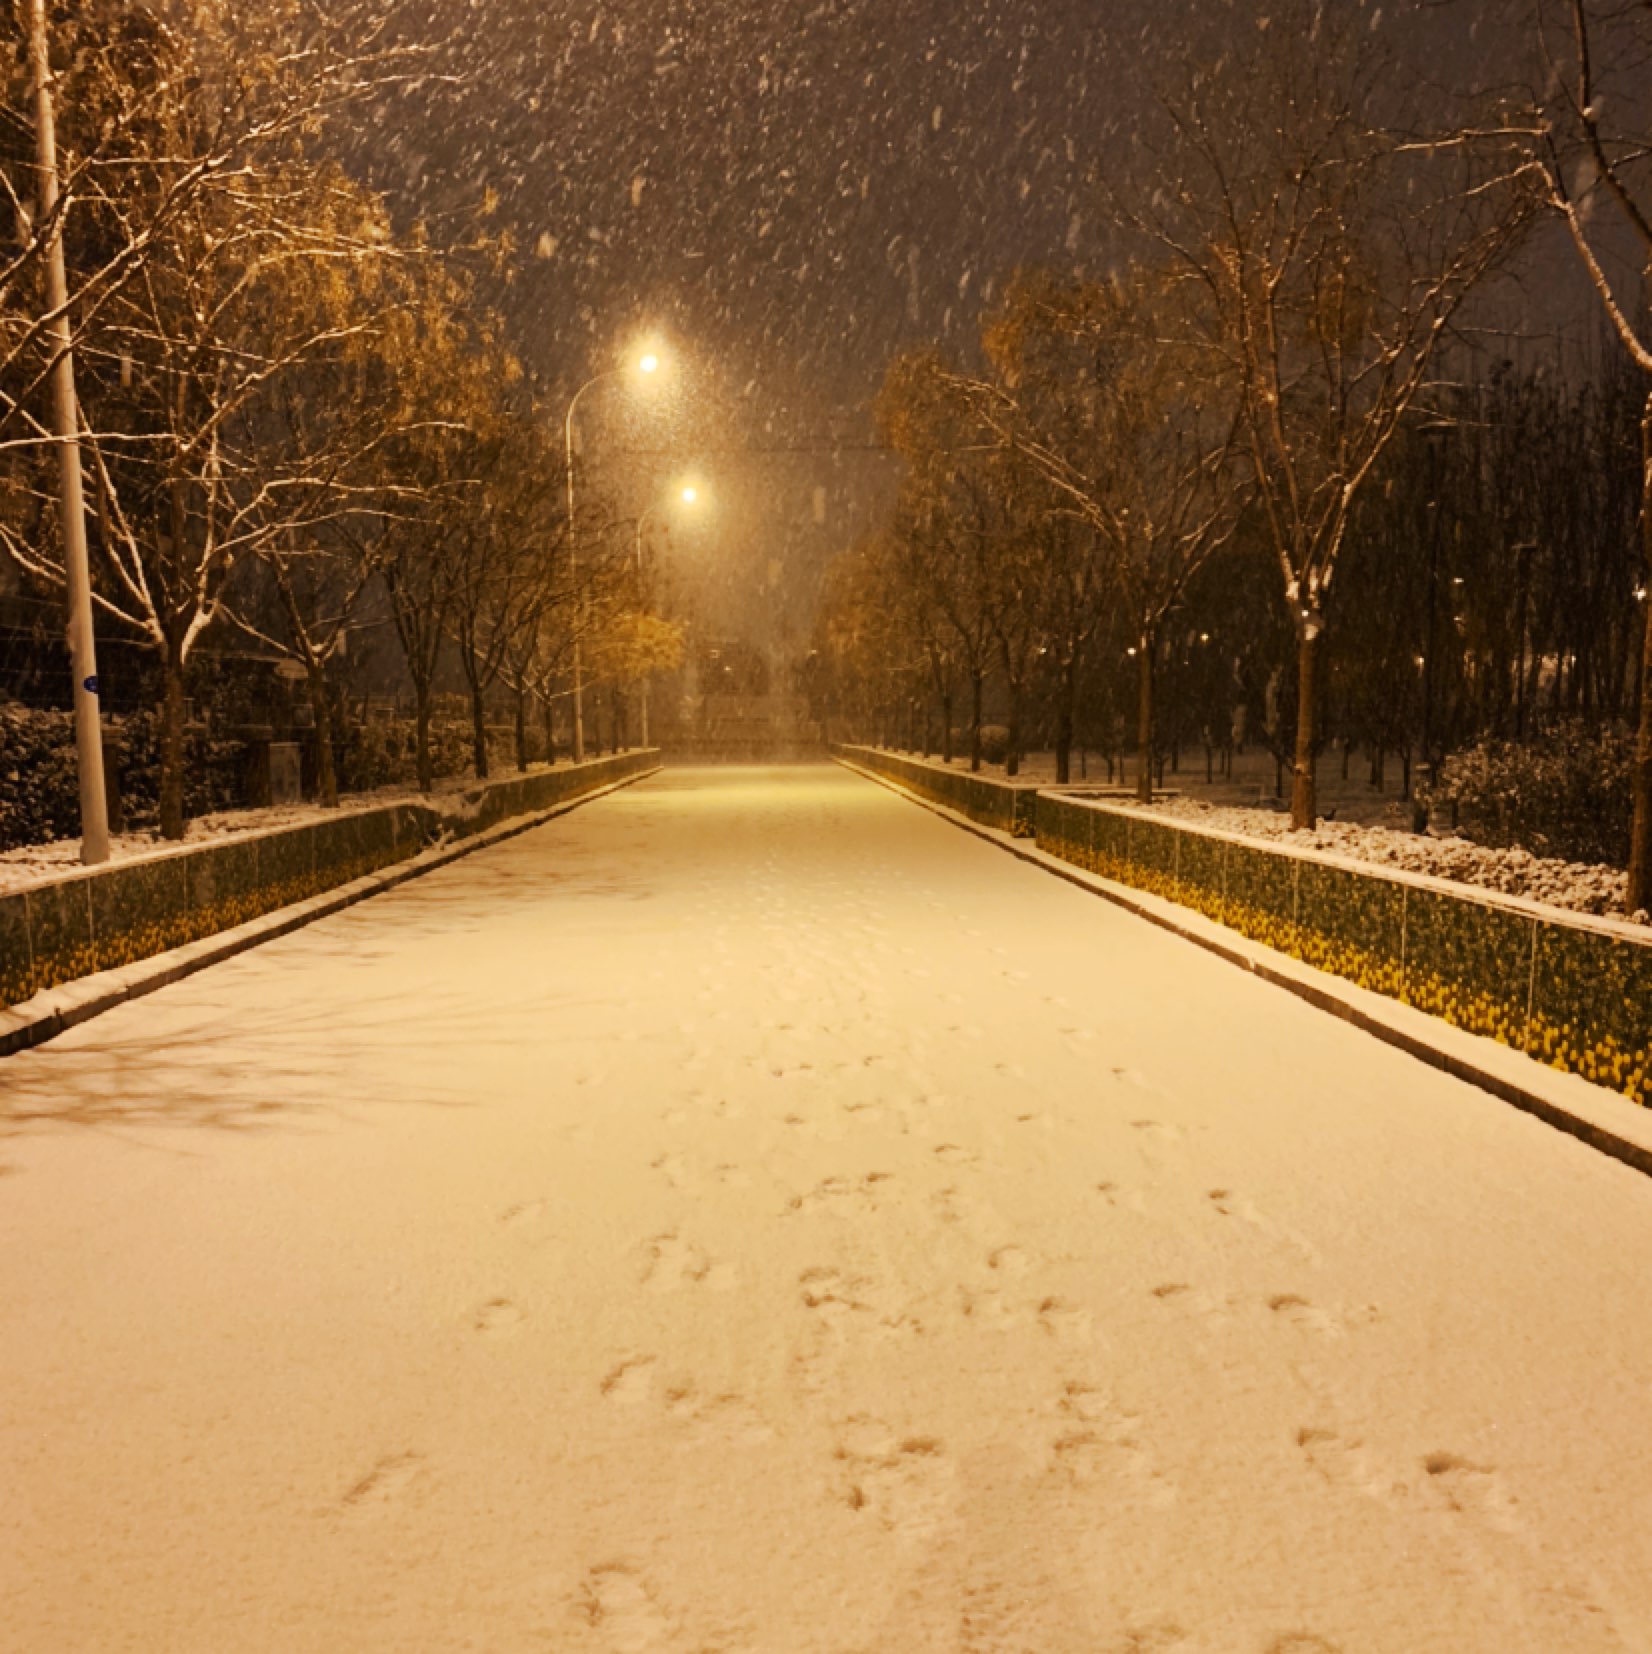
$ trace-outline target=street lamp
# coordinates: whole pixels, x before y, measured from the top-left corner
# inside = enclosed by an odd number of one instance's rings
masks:
[[[643,576],[644,535],[647,523],[660,507],[674,502],[691,507],[698,504],[701,496],[699,488],[692,484],[684,484],[675,493],[673,499],[655,501],[646,506],[637,519],[634,560],[640,598]],[[648,747],[649,678],[645,671],[641,679],[639,714],[639,735],[641,747]]]
[[[597,374],[580,386],[570,400],[565,419],[565,446],[570,576],[577,576],[577,522],[575,492],[574,441],[574,420],[577,407],[585,393],[600,384],[628,376],[633,369],[644,376],[651,376],[660,369],[661,361],[657,353],[650,351],[641,355],[634,363]],[[576,763],[583,761],[585,753],[581,646],[582,614],[575,627],[571,657],[572,677],[573,758]]]
[[[1441,506],[1443,445],[1452,428],[1441,421],[1423,425],[1431,512],[1426,613],[1426,635],[1422,659],[1421,768],[1423,785],[1412,786],[1412,831],[1423,834],[1430,823],[1426,788],[1436,779],[1438,766],[1434,754],[1435,743],[1433,710],[1435,659],[1437,653],[1436,626],[1437,595],[1442,513]]]

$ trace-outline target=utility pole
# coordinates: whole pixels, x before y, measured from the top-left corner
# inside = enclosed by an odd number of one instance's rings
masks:
[[[51,321],[46,333],[54,352],[52,372],[53,435],[59,458],[60,482],[59,498],[68,604],[68,642],[71,658],[82,824],[81,861],[90,866],[108,861],[110,852],[88,553],[79,440],[79,425],[61,219],[56,217],[59,201],[54,115],[45,0],[29,0],[37,144],[39,222],[47,229],[45,300]]]
[[[579,398],[595,379],[580,387],[570,402],[565,419],[565,454],[568,520],[569,568],[575,587],[576,608],[571,660],[572,678],[571,712],[572,730],[572,760],[576,765],[585,759],[581,641],[585,611],[578,586],[575,484],[574,415]]]

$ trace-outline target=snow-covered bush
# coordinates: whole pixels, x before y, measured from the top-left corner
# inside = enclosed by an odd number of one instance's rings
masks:
[[[0,708],[0,850],[75,837],[80,833],[79,774],[72,714],[3,704]],[[105,763],[117,780],[126,828],[148,828],[158,820],[159,735],[157,718],[146,711],[104,724]],[[192,728],[186,734],[185,809],[191,817],[243,805],[246,747],[240,740],[214,738],[201,728]]]
[[[159,821],[160,723],[156,715],[145,710],[105,727],[109,761],[118,774],[123,814],[127,828],[150,828]],[[189,726],[185,733],[184,808],[188,818],[243,806],[246,802],[247,745],[243,740],[213,736],[202,726]]]
[[[1449,758],[1437,783],[1427,793],[1432,812],[1455,808],[1461,831],[1478,842],[1498,848],[1519,848],[1540,856],[1625,867],[1629,840],[1633,737],[1625,732],[1594,730],[1573,721],[1526,743],[1487,740]]]
[[[983,761],[993,764],[1003,764],[1007,758],[1009,742],[1009,730],[1004,726],[992,724],[982,725],[981,733],[981,748]],[[963,751],[968,751],[967,740]]]
[[[353,726],[345,732],[338,754],[340,790],[347,793],[366,792],[387,786],[417,786],[417,769],[414,725],[408,721],[375,720]],[[469,722],[458,718],[435,718],[430,728],[434,772],[438,778],[467,772],[472,760],[472,734]]]
[[[0,850],[79,834],[78,776],[71,714],[39,711],[16,705],[0,705]]]

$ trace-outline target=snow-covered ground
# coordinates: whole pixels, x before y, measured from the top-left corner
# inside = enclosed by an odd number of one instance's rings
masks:
[[[675,770],[121,1009],[0,1068],[0,1645],[9,1650],[564,1651],[568,1654],[951,1654],[1371,1654],[1652,1650],[1652,1317],[1646,1312],[1652,1181],[838,768]]]
[[[1285,843],[1294,848],[1328,853],[1379,866],[1392,867],[1525,898],[1576,912],[1624,917],[1627,873],[1611,867],[1540,857],[1518,848],[1491,848],[1452,834],[1402,831],[1387,827],[1326,820],[1310,831],[1292,831],[1288,815],[1252,808],[1210,805],[1194,798],[1167,799],[1151,807],[1154,812],[1220,831]]]
[[[1153,804],[1153,811],[1224,832],[1273,841],[1453,881],[1545,903],[1570,911],[1623,918],[1628,876],[1622,869],[1537,856],[1520,848],[1495,849],[1437,828],[1419,835],[1401,822],[1410,812],[1394,798],[1372,792],[1364,781],[1325,777],[1320,804],[1337,813],[1310,832],[1293,833],[1287,812],[1245,795],[1252,790],[1245,779],[1208,785],[1191,772],[1166,778],[1171,795]],[[1034,753],[1023,768],[1020,781],[1054,785],[1054,755]],[[1106,786],[1105,767],[1090,766],[1089,778],[1081,780],[1075,759],[1070,785]],[[1247,754],[1249,772],[1256,770],[1256,751]],[[1001,767],[982,772],[1002,781]],[[968,770],[967,762],[953,761],[952,771]],[[1128,799],[1108,800],[1129,808]]]

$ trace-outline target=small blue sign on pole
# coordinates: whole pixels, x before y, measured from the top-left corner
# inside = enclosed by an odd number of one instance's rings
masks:
[[[96,674],[83,679],[82,687],[88,693],[96,696],[99,692],[99,680]]]

